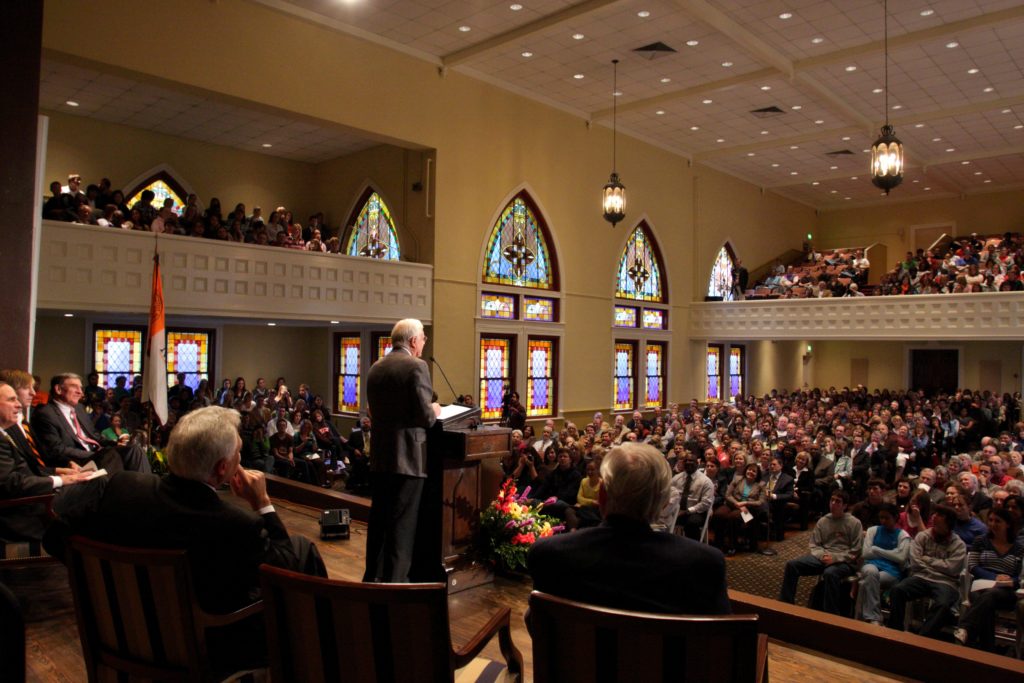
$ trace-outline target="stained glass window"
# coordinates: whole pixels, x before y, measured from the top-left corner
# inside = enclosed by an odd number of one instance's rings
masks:
[[[645,402],[645,408],[664,407],[664,364],[665,344],[651,342],[646,344],[645,380]]]
[[[555,304],[554,299],[533,297],[524,297],[524,318],[526,321],[541,322],[554,322],[555,318]]]
[[[741,346],[730,346],[729,371],[729,396],[733,398],[742,396],[744,389],[743,385],[745,358],[745,348]]]
[[[725,301],[733,301],[733,281],[734,259],[727,244],[720,249],[712,268],[707,291],[707,296],[720,297]]]
[[[630,342],[616,342],[614,357],[614,389],[613,404],[615,410],[628,410],[634,408],[634,367],[635,345]]]
[[[716,401],[720,400],[721,375],[721,365],[722,347],[719,345],[709,345],[707,348],[706,361],[706,370],[707,386],[706,399],[709,401]]]
[[[185,384],[195,391],[201,380],[209,378],[210,333],[200,331],[168,331],[167,336],[167,387],[174,386],[177,382],[177,375],[183,372],[186,376]]]
[[[114,388],[117,377],[125,377],[126,387],[130,388],[134,375],[142,373],[143,331],[139,329],[97,329],[94,333],[94,369],[99,375],[99,386],[106,388]]]
[[[543,289],[553,289],[557,286],[554,260],[548,245],[544,229],[526,193],[521,191],[504,209],[492,229],[488,242],[483,269],[483,282]]]
[[[481,294],[481,317],[486,318],[508,320],[512,320],[516,319],[515,309],[517,296],[488,293]]]
[[[614,326],[618,327],[633,328],[637,327],[638,309],[634,307],[614,306]]]
[[[616,291],[616,297],[645,301],[664,302],[662,287],[662,268],[656,248],[645,224],[641,223],[634,231],[627,242],[619,261]]]
[[[143,191],[150,190],[155,194],[155,198],[152,202],[152,206],[159,209],[163,206],[165,199],[170,198],[173,202],[172,209],[174,213],[180,216],[184,210],[185,200],[169,183],[163,179],[157,179],[140,187],[126,202],[129,208],[133,208],[140,199]]]
[[[666,312],[658,309],[647,309],[645,308],[643,312],[643,327],[646,329],[656,329],[661,330],[666,328]]]
[[[390,353],[392,349],[392,343],[390,333],[384,333],[377,336],[376,345],[376,355],[375,360],[382,358]]]
[[[554,368],[556,363],[555,350],[556,342],[552,339],[531,338],[528,341],[528,368],[526,406],[528,416],[548,416],[554,414],[554,403],[555,391]]]
[[[360,256],[384,260],[400,260],[400,249],[396,229],[389,209],[377,192],[371,191],[361,208],[354,222],[345,252],[351,256]]]
[[[505,387],[511,383],[511,353],[512,349],[511,340],[505,337],[486,337],[480,339],[480,403],[482,419],[489,420],[501,419],[502,401]]]
[[[338,343],[337,407],[339,412],[358,413],[360,409],[359,399],[360,395],[360,336],[341,336]]]

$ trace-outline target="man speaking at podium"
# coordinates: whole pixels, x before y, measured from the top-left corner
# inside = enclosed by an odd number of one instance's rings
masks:
[[[427,472],[427,429],[433,425],[440,412],[440,406],[432,400],[432,386],[427,363],[420,358],[427,340],[421,320],[405,319],[395,324],[391,334],[392,351],[374,363],[367,376],[367,397],[373,426],[371,463],[372,501],[368,529],[364,581],[408,583],[421,497]]]

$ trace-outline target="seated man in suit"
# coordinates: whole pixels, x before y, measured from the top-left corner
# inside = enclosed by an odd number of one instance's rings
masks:
[[[794,478],[783,470],[782,459],[777,457],[770,460],[769,471],[766,481],[770,509],[771,523],[770,533],[773,541],[782,541],[784,537],[784,530],[788,515],[787,504],[793,501],[794,495]]]
[[[259,584],[258,566],[264,563],[326,577],[326,572],[316,547],[303,537],[291,537],[268,498],[264,473],[240,468],[240,414],[235,410],[214,406],[195,410],[180,419],[170,437],[166,452],[170,474],[162,478],[126,470],[110,476],[91,509],[62,520],[47,539],[57,552],[69,534],[79,534],[113,544],[136,547],[186,549],[192,572],[192,579],[200,607],[214,613],[228,613],[251,603],[257,597]],[[261,620],[207,635],[211,656],[229,656],[224,665],[259,666],[266,660]],[[249,511],[224,499],[216,491],[227,482],[234,494],[248,503]]]
[[[84,394],[81,377],[72,373],[56,375],[51,381],[51,401],[33,411],[31,425],[44,460],[50,467],[68,467],[73,463],[81,465],[94,460],[98,466],[113,472],[124,469],[149,473],[151,471],[145,452],[139,445],[128,445],[105,448],[100,444],[101,438],[94,428],[91,419],[80,402]]]
[[[652,530],[651,526],[670,496],[671,472],[662,454],[647,444],[626,443],[611,450],[602,461],[601,472],[606,498],[603,505],[604,521],[600,526],[540,540],[531,548],[527,562],[536,590],[577,601],[614,608],[672,614],[728,614],[730,610],[726,589],[724,557],[720,551],[687,538]]]
[[[20,427],[22,406],[13,387],[0,381],[0,497],[6,499],[47,494],[83,480],[88,475],[69,469],[50,470],[38,460]],[[3,509],[0,513],[0,538],[7,540],[41,540],[47,525],[47,506],[42,503]]]

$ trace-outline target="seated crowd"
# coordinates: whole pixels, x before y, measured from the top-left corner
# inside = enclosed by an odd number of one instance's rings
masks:
[[[799,264],[787,266],[778,263],[766,278],[745,291],[746,299],[779,298],[816,298],[861,296],[870,266],[863,247],[820,252],[808,250],[805,259]]]
[[[191,236],[224,241],[249,243],[328,253],[341,253],[340,236],[330,236],[321,211],[311,215],[305,227],[293,218],[293,213],[281,205],[264,218],[261,207],[255,207],[248,213],[245,204],[239,203],[225,215],[218,198],[211,198],[208,208],[202,209],[196,194],[188,194],[183,207],[176,212],[172,198],[165,199],[161,206],[154,205],[155,195],[151,190],[144,190],[132,206],[128,207],[123,191],[111,188],[111,181],[105,177],[97,184],[89,184],[83,193],[81,176],[73,173],[68,175],[68,184],[62,186],[58,180],[50,183],[51,194],[42,207],[42,218],[79,224]]]
[[[953,239],[947,247],[911,252],[881,279],[876,293],[886,295],[897,295],[1019,291],[1024,290],[1024,283],[1021,279],[1020,265],[1024,259],[1024,242],[1020,233],[1009,233],[982,237],[973,232],[969,237]]]

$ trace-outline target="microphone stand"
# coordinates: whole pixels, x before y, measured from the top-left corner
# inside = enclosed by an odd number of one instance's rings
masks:
[[[448,379],[443,369],[438,362],[433,356],[430,356],[429,359],[438,369],[441,373],[448,387],[453,395],[453,398],[458,402],[458,395],[455,391],[452,385]]]
[[[767,503],[767,537],[765,545],[759,551],[760,555],[770,557],[775,556],[779,553],[775,549],[771,547],[773,537],[772,520],[772,502],[771,497],[774,493],[769,493],[769,497]]]

